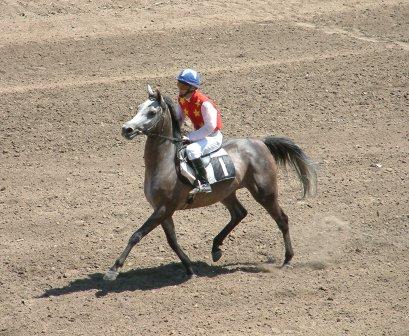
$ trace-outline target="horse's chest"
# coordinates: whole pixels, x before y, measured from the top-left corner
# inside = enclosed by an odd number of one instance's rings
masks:
[[[150,203],[152,203],[153,199],[154,199],[155,191],[156,190],[158,189],[157,185],[151,181],[149,181],[145,180],[144,187],[145,196]]]
[[[170,189],[169,191],[168,181],[164,180],[163,175],[164,174],[158,174],[160,175],[155,174],[157,175],[150,175],[146,176],[144,183],[144,189],[145,195],[150,204],[154,204],[157,199],[164,195],[170,194],[169,193]],[[167,176],[168,176],[169,179],[169,173]]]

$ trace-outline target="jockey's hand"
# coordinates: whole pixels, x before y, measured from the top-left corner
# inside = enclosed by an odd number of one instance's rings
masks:
[[[190,139],[186,136],[183,136],[182,139],[182,143],[183,145],[187,145],[191,143]]]

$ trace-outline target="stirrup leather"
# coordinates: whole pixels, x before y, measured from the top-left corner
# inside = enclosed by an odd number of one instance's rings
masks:
[[[197,187],[190,192],[193,193],[208,193],[212,192],[212,189],[209,182],[208,183],[206,171],[204,167],[203,162],[201,158],[199,158],[191,161],[194,168],[196,172],[197,178],[196,183]]]

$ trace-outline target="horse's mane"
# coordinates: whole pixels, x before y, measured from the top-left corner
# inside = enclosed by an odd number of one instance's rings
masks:
[[[163,96],[164,100],[170,112],[171,118],[172,123],[173,137],[178,139],[181,138],[181,130],[179,122],[176,111],[176,109],[175,105],[173,101],[170,97],[166,96]]]

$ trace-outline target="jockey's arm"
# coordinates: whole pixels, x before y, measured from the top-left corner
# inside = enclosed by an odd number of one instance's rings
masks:
[[[217,126],[217,111],[212,104],[208,100],[201,105],[201,111],[204,123],[202,127],[195,131],[190,132],[187,136],[190,141],[194,142],[203,139],[213,133]]]

